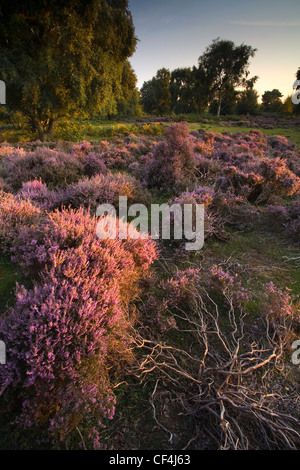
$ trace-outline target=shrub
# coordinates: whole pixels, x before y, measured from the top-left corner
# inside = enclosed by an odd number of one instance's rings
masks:
[[[8,155],[4,163],[4,177],[13,189],[18,190],[22,188],[22,183],[32,180],[40,180],[50,188],[63,187],[77,181],[83,176],[83,166],[78,157],[67,153],[59,152],[46,148],[38,148],[32,152],[22,154],[14,152]]]
[[[19,200],[11,194],[0,191],[0,249],[7,252],[14,243],[20,231],[23,226],[30,226],[37,223],[40,219],[41,215],[40,209],[34,205],[28,200]]]
[[[164,291],[166,299],[170,308],[175,307],[178,309],[193,309],[201,297],[204,293],[208,294],[221,306],[227,306],[231,303],[236,307],[240,308],[250,299],[251,295],[241,284],[237,277],[232,276],[229,272],[223,270],[222,266],[213,265],[206,274],[198,268],[190,268],[178,271],[170,280],[161,283],[161,287]]]
[[[85,176],[91,177],[98,174],[106,174],[107,172],[107,168],[105,163],[102,157],[102,155],[99,155],[94,152],[88,152],[88,154],[81,157],[81,162],[83,166],[83,171]]]
[[[135,157],[134,153],[124,146],[119,148],[118,147],[112,148],[106,152],[105,151],[102,155],[103,160],[108,168],[113,169],[122,170],[126,170],[133,161],[134,163]]]
[[[69,186],[61,195],[61,202],[66,206],[70,205],[75,208],[84,207],[90,207],[92,211],[95,211],[98,205],[106,203],[113,204],[117,209],[119,200],[119,196],[127,196],[129,205],[134,202],[144,203],[146,199],[145,191],[142,191],[139,183],[134,177],[125,173],[116,173],[118,174],[109,173],[106,175],[97,175],[91,178],[85,178],[77,183]]]
[[[275,158],[274,160],[269,159],[265,159],[262,161],[258,170],[263,177],[267,186],[266,191],[270,193],[286,196],[292,195],[299,192],[300,186],[300,179],[291,171],[288,168],[285,161],[284,161],[279,158]]]
[[[180,123],[169,127],[165,132],[166,140],[156,145],[152,151],[152,157],[149,163],[145,165],[144,172],[145,181],[149,188],[154,188],[167,191],[182,190],[191,185],[195,179],[195,175],[196,165],[194,153],[194,145],[190,136],[188,126],[184,123]]]
[[[23,200],[29,200],[34,205],[42,209],[42,210],[46,210],[50,211],[56,206],[57,202],[57,193],[53,191],[49,191],[44,183],[40,180],[33,180],[22,184],[22,188],[17,194],[17,198]]]
[[[23,266],[33,265],[43,267],[33,289],[18,288],[15,308],[0,322],[0,332],[6,343],[9,358],[6,365],[0,369],[1,386],[0,393],[6,404],[7,412],[17,413],[16,424],[21,428],[36,428],[58,442],[63,440],[80,426],[82,431],[93,440],[91,447],[100,447],[98,429],[104,425],[105,418],[113,418],[115,400],[111,384],[112,364],[116,370],[121,362],[130,359],[128,348],[130,341],[128,331],[134,320],[128,313],[129,305],[138,293],[138,282],[157,256],[156,245],[150,240],[101,240],[96,237],[97,219],[82,208],[77,211],[70,209],[50,213],[40,225],[22,233],[23,245],[19,244],[15,247],[16,255]],[[32,239],[35,231],[36,237],[34,244]]]
[[[292,319],[298,322],[300,321],[299,311],[292,301],[290,293],[290,289],[286,288],[284,291],[278,288],[272,281],[265,286],[265,291],[264,295],[266,299],[266,304],[267,314],[273,322],[280,320],[288,319]]]

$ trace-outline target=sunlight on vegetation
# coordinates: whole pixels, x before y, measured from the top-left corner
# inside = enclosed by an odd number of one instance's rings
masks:
[[[296,101],[300,88],[300,69],[296,71],[295,93],[284,100],[279,89],[265,90],[260,104],[256,86],[258,76],[250,76],[249,65],[257,51],[251,46],[217,38],[200,54],[197,65],[171,70],[163,67],[138,90],[137,77],[129,61],[136,49],[137,39],[127,0],[76,2],[25,2],[21,5],[12,0],[0,8],[0,77],[5,87],[6,99],[0,110],[0,340],[7,350],[7,360],[0,362],[0,449],[120,450],[149,450],[171,451],[209,450],[296,450],[300,444],[299,409],[299,355],[294,346],[300,336],[300,105]],[[165,218],[153,237],[154,218],[151,209],[155,203],[169,210],[170,237],[163,237]],[[131,224],[142,206],[148,212],[142,214],[150,229],[144,238]],[[177,218],[173,206],[182,214],[189,206],[192,239],[177,230],[185,227],[185,217]],[[100,237],[97,229],[102,221],[115,223],[115,236]],[[126,221],[119,204],[122,195],[133,210]],[[204,208],[204,235],[198,230],[198,207]],[[112,205],[116,215],[99,215],[97,208]],[[185,246],[194,243],[202,236],[203,247],[190,252]]]

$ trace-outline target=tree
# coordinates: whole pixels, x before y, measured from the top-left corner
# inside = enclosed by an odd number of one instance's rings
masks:
[[[191,68],[179,68],[171,72],[170,81],[171,105],[171,109],[176,113],[188,113],[193,111],[193,81],[192,72]]]
[[[123,68],[121,85],[122,89],[122,98],[118,101],[117,109],[118,115],[125,116],[136,116],[141,114],[140,96],[139,92],[137,88],[137,78],[135,73],[129,61],[126,61]]]
[[[262,106],[264,111],[267,112],[275,112],[273,113],[280,112],[282,109],[282,102],[280,98],[284,96],[281,93],[278,89],[274,89],[271,91],[265,91],[263,95],[262,96]]]
[[[293,114],[294,110],[294,106],[292,100],[292,95],[288,95],[290,96],[287,96],[283,103],[282,110],[284,114]]]
[[[259,112],[259,106],[258,99],[259,95],[257,91],[254,89],[254,85],[258,78],[257,76],[256,76],[246,81],[244,90],[240,92],[240,95],[237,104],[237,109],[236,107],[237,114],[242,114],[257,115]]]
[[[218,98],[217,98],[210,102],[209,111],[214,114],[221,115],[235,114],[237,101],[239,94],[238,92],[231,83],[227,83],[224,87],[222,95],[222,105],[219,111],[219,102]]]
[[[20,110],[29,118],[32,125],[39,133],[39,137],[42,141],[47,133],[52,133],[57,118],[79,114],[86,117],[92,114],[111,114],[117,111],[117,102],[122,96],[122,75],[125,61],[133,54],[136,44],[133,21],[128,8],[128,0],[27,0],[20,2],[12,0],[1,5],[0,40],[0,55],[1,69],[0,78],[5,81],[7,88],[7,103],[11,110]]]
[[[153,114],[156,112],[157,108],[157,93],[156,80],[154,76],[152,79],[144,83],[140,90],[143,109],[146,113]]]
[[[144,83],[141,89],[141,95],[143,107],[145,112],[152,114],[158,114],[162,115],[166,114],[170,112],[171,99],[170,86],[170,72],[167,68],[163,68],[157,71],[156,77],[154,77],[150,80]]]
[[[248,75],[248,69],[250,57],[253,57],[256,51],[251,46],[245,45],[236,46],[232,41],[224,40],[217,38],[212,43],[206,50],[203,55],[199,57],[199,69],[205,77],[211,91],[213,98],[217,100],[217,116],[220,116],[225,90],[239,86],[244,83]]]

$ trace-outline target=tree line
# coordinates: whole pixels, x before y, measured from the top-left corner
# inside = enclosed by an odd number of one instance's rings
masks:
[[[137,42],[132,16],[128,8],[128,0],[22,0],[11,0],[0,4],[0,79],[6,84],[6,113],[21,113],[42,140],[53,133],[57,120],[70,117],[89,118],[93,117],[134,116],[144,113],[162,115],[170,113],[201,113],[208,109],[218,115],[227,113],[256,114],[259,109],[257,91],[253,88],[258,77],[249,77],[249,62],[257,50],[245,44],[237,46],[231,41],[215,39],[199,58],[198,65],[190,68],[179,68],[171,72],[165,68],[160,69],[154,78],[144,83],[139,93],[137,86],[137,77],[129,61],[135,50]],[[281,94],[277,89],[263,95],[263,104],[266,111],[277,111],[281,104]],[[290,109],[296,108],[290,100],[285,106]]]
[[[255,88],[255,84],[258,79],[257,75],[249,78],[249,67],[250,59],[255,55],[256,49],[244,44],[237,46],[231,41],[217,38],[212,43],[198,59],[198,66],[179,68],[171,71],[165,68],[158,70],[156,76],[144,83],[141,89],[141,100],[143,108],[146,113],[163,115],[171,113],[179,114],[200,113],[209,111],[217,116],[231,114],[255,115],[264,112],[278,113],[283,112],[290,113],[299,112],[299,106],[295,106],[292,102],[292,96],[287,97],[283,104],[281,99],[283,96],[277,88],[266,92],[262,95],[262,103],[259,105],[259,95]],[[296,75],[298,78],[299,70]]]
[[[20,112],[29,119],[30,125],[37,131],[41,141],[48,134],[52,133],[58,119],[72,117],[109,116],[120,113],[124,115],[137,113],[139,94],[136,87],[137,79],[128,59],[134,54],[137,41],[132,16],[128,8],[128,0],[25,0],[21,1],[11,0],[0,4],[0,79],[6,83],[8,111],[13,112]]]

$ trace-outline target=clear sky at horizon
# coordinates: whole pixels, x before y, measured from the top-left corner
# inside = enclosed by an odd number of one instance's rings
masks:
[[[180,67],[191,67],[197,64],[199,57],[216,37],[231,40],[237,45],[244,43],[257,49],[255,57],[251,59],[249,71],[251,76],[258,74],[259,78],[255,87],[261,96],[265,90],[279,89],[285,97],[291,94],[296,71],[300,65],[300,0],[213,0],[209,1],[199,0],[129,0],[129,8],[132,14],[137,36],[139,40],[136,51],[130,60],[138,79],[138,88],[142,86],[143,82],[149,80],[156,75],[157,70],[163,67],[173,70]]]

